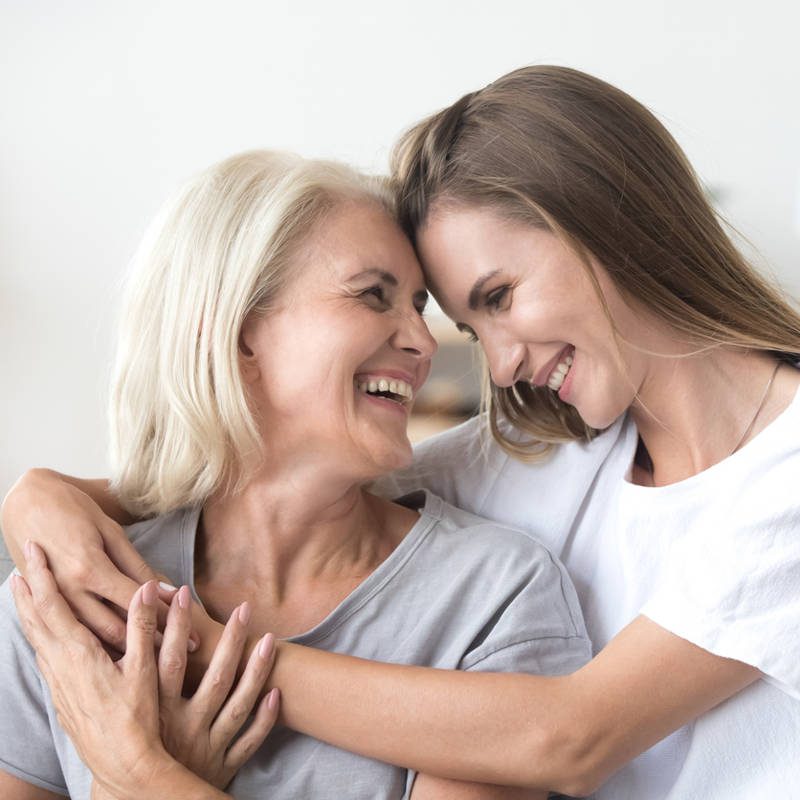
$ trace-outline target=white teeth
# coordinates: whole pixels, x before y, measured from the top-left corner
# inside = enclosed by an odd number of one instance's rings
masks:
[[[374,394],[380,392],[389,392],[401,399],[399,402],[404,402],[413,398],[413,389],[410,384],[402,380],[378,378],[379,379],[370,379],[355,383],[359,392]]]
[[[561,387],[570,368],[574,360],[572,355],[569,355],[552,370],[546,385],[552,390],[557,392]]]

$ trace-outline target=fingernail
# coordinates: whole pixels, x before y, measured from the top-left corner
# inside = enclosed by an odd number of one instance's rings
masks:
[[[239,620],[242,625],[246,625],[249,623],[251,616],[251,612],[250,605],[248,601],[244,601],[239,608],[238,616]]]
[[[262,659],[267,660],[270,656],[274,647],[274,635],[271,633],[267,633],[261,640],[258,646],[258,654]]]
[[[267,704],[270,711],[275,711],[278,705],[280,697],[280,693],[277,687],[271,690],[268,696],[267,700]]]
[[[142,601],[144,605],[150,606],[155,605],[158,595],[157,586],[154,581],[148,581],[144,586],[142,593]]]
[[[184,584],[178,591],[178,601],[180,608],[185,609],[189,607],[190,601],[190,591],[188,586]]]
[[[187,639],[187,652],[193,653],[197,651],[199,647],[198,643],[191,639]]]
[[[23,550],[26,561],[30,560],[31,554],[31,539],[26,539]]]
[[[158,585],[162,590],[167,591],[174,591],[178,588],[166,582],[159,581]]]

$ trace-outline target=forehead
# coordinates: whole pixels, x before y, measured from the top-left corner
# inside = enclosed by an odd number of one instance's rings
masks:
[[[521,243],[515,241],[516,225],[487,208],[446,204],[433,207],[425,223],[417,232],[417,248],[426,278],[437,297],[447,298],[458,295],[466,297],[465,290],[478,276],[498,269],[503,261],[509,259],[509,251],[520,247]]]
[[[392,272],[400,282],[410,282],[422,284],[423,280],[421,269],[412,245],[388,211],[377,202],[346,200],[337,204],[312,232],[303,249],[300,260],[311,268],[300,270],[309,279],[328,277],[334,280],[346,279],[357,272],[370,269]]]

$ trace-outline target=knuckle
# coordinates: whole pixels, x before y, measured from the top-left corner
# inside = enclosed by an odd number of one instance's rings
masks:
[[[214,690],[219,690],[224,686],[225,682],[225,677],[223,673],[217,670],[216,670],[208,674],[209,684],[210,688]]]
[[[131,625],[137,630],[148,635],[152,635],[155,633],[157,626],[157,622],[155,618],[142,615],[135,615],[131,618],[129,618],[129,625]]]
[[[163,655],[160,661],[160,667],[163,674],[169,676],[175,675],[181,672],[185,667],[186,659],[174,651]]]
[[[257,748],[259,741],[253,738],[248,738],[246,741],[242,741],[238,760],[241,762],[247,761],[253,754]]]
[[[88,587],[94,577],[94,572],[91,566],[83,561],[79,561],[77,562],[73,562],[69,570],[69,574],[72,581],[83,587]]]
[[[240,703],[233,702],[229,705],[228,714],[232,722],[239,723],[245,719],[248,713],[248,709]]]
[[[37,613],[41,616],[46,616],[52,607],[53,602],[51,597],[47,594],[39,594],[34,596],[34,607]]]

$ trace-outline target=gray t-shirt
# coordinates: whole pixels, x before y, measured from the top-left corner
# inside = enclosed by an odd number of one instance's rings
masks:
[[[420,518],[392,554],[315,628],[290,640],[306,645],[375,660],[461,670],[566,674],[580,667],[590,658],[590,649],[575,592],[563,566],[529,534],[493,523],[449,506],[435,495],[419,491],[402,502],[420,509]],[[7,581],[0,592],[0,768],[31,783],[78,800],[89,798],[91,777],[56,719],[47,688],[37,668],[33,654],[20,629]],[[284,728],[277,728],[227,789],[237,798],[332,798],[403,798],[409,795],[415,775],[407,770],[355,755]],[[193,585],[194,546],[199,510],[178,511],[128,527],[129,537],[144,557],[177,584]]]

